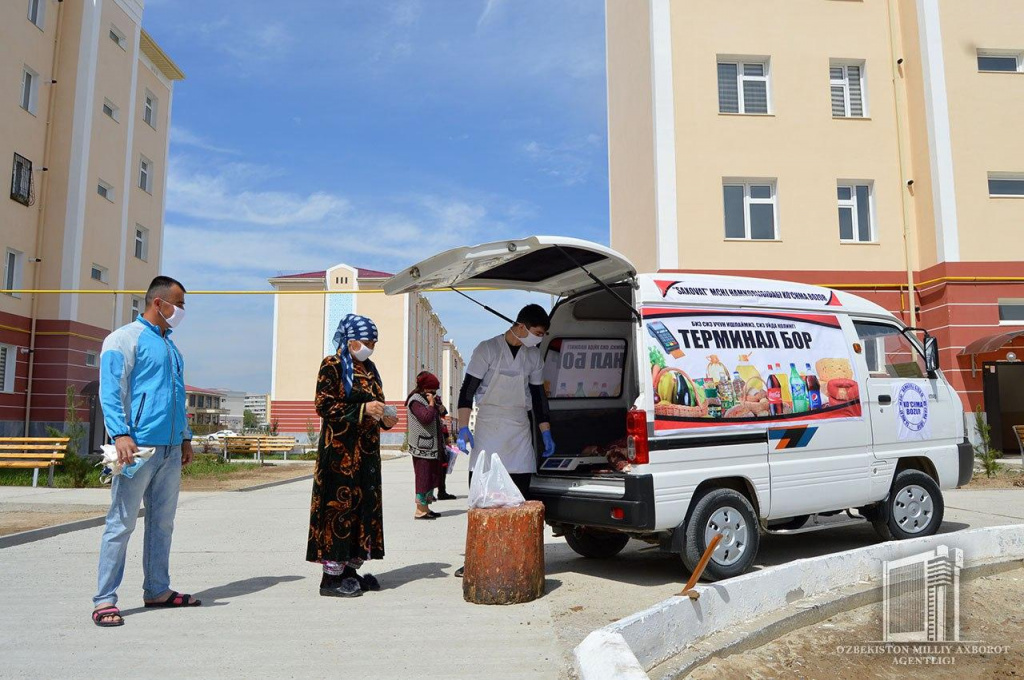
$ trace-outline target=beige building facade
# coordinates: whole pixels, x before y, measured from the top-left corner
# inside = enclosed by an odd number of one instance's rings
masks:
[[[1024,328],[1024,142],[1020,122],[1024,110],[1024,3],[1012,0],[794,0],[768,3],[751,0],[607,0],[607,37],[611,246],[629,256],[642,271],[714,272],[785,279],[847,288],[873,299],[914,325],[926,327],[940,339],[943,368],[962,392],[967,409],[985,402],[981,364],[1004,362]],[[971,345],[983,337],[1010,333],[996,351],[977,354]]]
[[[64,394],[69,385],[78,389],[98,378],[98,355],[104,335],[130,320],[143,308],[141,299],[119,294],[33,294],[27,290],[106,291],[145,289],[159,270],[162,253],[164,203],[173,84],[185,76],[142,27],[142,0],[94,0],[90,2],[58,2],[54,0],[11,0],[0,4],[0,145],[0,162],[11,163],[10,193],[0,201],[0,251],[4,256],[0,304],[0,429],[5,433],[44,432],[46,425],[64,422]]]
[[[415,385],[416,375],[425,369],[441,377],[445,369],[445,327],[425,296],[417,295],[385,296],[380,287],[392,274],[340,264],[326,270],[276,277],[268,280],[280,294],[275,296],[272,374],[270,401],[271,421],[281,433],[305,433],[308,423],[319,426],[314,400],[318,370],[324,357],[336,353],[333,338],[339,322],[348,314],[358,314],[373,319],[380,336],[372,359],[380,371],[387,401],[399,407],[400,423],[388,436],[392,439],[404,435],[406,424],[404,402]],[[446,359],[461,364],[462,359],[453,345]]]

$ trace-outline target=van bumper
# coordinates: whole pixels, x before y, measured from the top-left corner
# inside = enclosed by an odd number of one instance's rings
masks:
[[[965,485],[970,482],[973,476],[974,464],[974,451],[972,445],[966,440],[958,444],[959,464],[959,473],[957,486],[960,487]]]
[[[631,530],[653,531],[655,524],[655,504],[653,475],[626,475],[621,496],[613,496],[575,491],[571,488],[554,490],[544,481],[556,479],[536,474],[529,496],[533,500],[541,501],[545,507],[545,521],[554,524],[565,524]],[[616,519],[612,513],[621,509],[623,519]],[[569,478],[561,477],[557,481],[564,482]]]

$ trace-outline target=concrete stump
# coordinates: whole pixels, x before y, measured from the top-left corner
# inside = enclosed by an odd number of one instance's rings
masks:
[[[463,589],[465,601],[480,604],[514,604],[532,601],[543,595],[545,578],[543,541],[544,507],[540,501],[528,501],[523,505],[507,508],[469,509]]]

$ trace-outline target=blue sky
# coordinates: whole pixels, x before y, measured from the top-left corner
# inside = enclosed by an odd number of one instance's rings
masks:
[[[391,272],[451,246],[538,233],[563,234],[608,243],[606,108],[603,1],[589,0],[322,0],[293,3],[265,0],[147,0],[143,25],[188,75],[175,87],[167,203],[164,270],[193,289],[268,289],[267,278],[281,273],[322,269],[339,262]],[[251,391],[270,390],[272,301],[271,297],[191,297],[188,318],[176,337],[188,360],[190,383]],[[504,324],[450,293],[431,297],[451,335],[467,356],[477,342],[501,331]],[[526,295],[490,293],[484,299],[512,315]]]

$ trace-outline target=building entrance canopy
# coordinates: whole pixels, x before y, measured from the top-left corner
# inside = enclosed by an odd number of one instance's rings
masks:
[[[1004,347],[1016,338],[1024,335],[1024,329],[991,335],[977,339],[967,345],[964,349],[959,352],[959,355],[970,356],[992,352]]]

